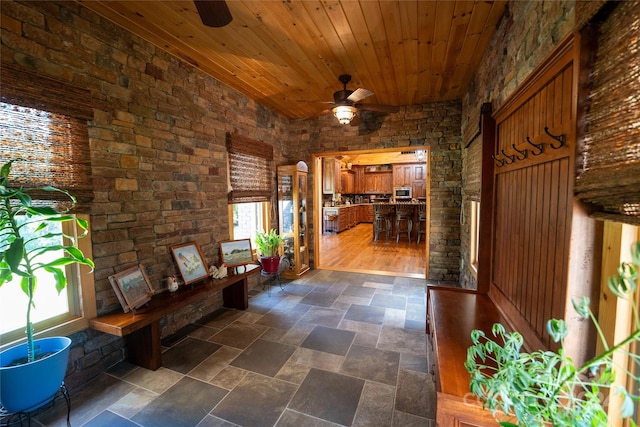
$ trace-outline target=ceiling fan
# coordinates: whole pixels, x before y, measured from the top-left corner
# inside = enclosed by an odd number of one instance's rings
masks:
[[[341,124],[350,124],[356,116],[358,110],[364,110],[388,113],[394,113],[399,111],[399,107],[390,105],[372,104],[366,104],[359,102],[365,98],[374,95],[374,92],[363,88],[359,88],[354,91],[348,90],[346,87],[351,80],[351,75],[347,74],[343,74],[339,76],[340,83],[343,83],[343,90],[336,91],[333,95],[334,101],[320,102],[334,105],[332,107],[319,113],[324,114],[332,112]]]
[[[225,1],[226,0],[193,0],[202,22],[205,26],[214,27],[222,27],[230,23],[233,18]]]

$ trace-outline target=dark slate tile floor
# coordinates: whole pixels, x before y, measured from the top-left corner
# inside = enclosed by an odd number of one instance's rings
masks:
[[[300,279],[286,283],[282,290],[276,285],[268,292],[258,288],[251,291],[249,308],[245,311],[221,309],[201,322],[184,328],[180,333],[164,339],[163,367],[156,371],[151,371],[122,362],[103,373],[81,390],[72,391],[71,426],[108,427],[131,426],[203,427],[242,426],[314,427],[345,426],[435,426],[435,394],[433,380],[427,369],[427,338],[425,334],[425,280],[318,270],[313,270]],[[35,416],[33,426],[66,426],[66,410],[59,405]]]

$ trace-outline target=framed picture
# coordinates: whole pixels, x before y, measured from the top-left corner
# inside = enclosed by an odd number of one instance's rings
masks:
[[[220,249],[222,262],[227,264],[227,267],[233,267],[241,265],[245,265],[253,262],[253,256],[250,239],[242,239],[238,240],[220,241]]]
[[[109,276],[109,280],[122,306],[125,313],[131,310],[135,312],[137,308],[143,305],[150,300],[154,292],[144,269],[141,265],[138,265],[111,276]]]
[[[194,242],[178,245],[171,247],[171,251],[185,284],[189,284],[208,277],[208,268],[203,256],[197,243]]]

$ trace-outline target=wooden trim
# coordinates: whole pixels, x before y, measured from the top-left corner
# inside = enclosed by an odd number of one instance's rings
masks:
[[[490,103],[484,103],[481,109],[482,149],[482,161],[480,207],[478,261],[477,284],[477,289],[479,293],[488,293],[490,288],[491,280],[491,267],[493,262],[492,255],[493,218],[494,210],[494,161],[492,157],[496,141],[496,123],[492,115],[492,107]]]
[[[601,263],[600,294],[597,312],[592,308],[597,314],[601,328],[609,347],[621,341],[631,333],[633,327],[631,306],[629,300],[616,297],[610,290],[607,283],[610,276],[616,274],[619,264],[624,261],[630,261],[630,254],[628,250],[634,242],[640,240],[640,228],[624,224],[608,221],[604,223],[602,265]],[[623,425],[623,420],[619,418],[622,402],[618,394],[614,392],[608,396],[608,411],[610,423],[610,427],[618,427]],[[620,369],[611,390],[615,390],[617,385],[630,389],[633,380],[624,370]],[[630,369],[634,369],[634,364],[625,354],[618,352],[612,357],[616,366],[628,365]],[[599,339],[596,346],[596,355],[604,352],[604,345]],[[629,351],[637,353],[637,343]],[[636,300],[640,299],[640,292],[636,292]]]

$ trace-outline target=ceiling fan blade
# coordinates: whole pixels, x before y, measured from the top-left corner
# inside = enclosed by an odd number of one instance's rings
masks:
[[[357,115],[350,121],[350,125],[353,126],[359,126],[361,122],[359,115]]]
[[[400,107],[388,105],[372,104],[356,104],[355,107],[362,110],[374,111],[378,112],[391,113],[397,113],[400,109]]]
[[[223,0],[193,0],[200,16],[202,22],[205,26],[214,27],[222,27],[230,23],[233,18],[225,1]]]
[[[361,100],[370,96],[374,95],[374,92],[362,88],[358,88],[347,97],[346,99],[355,103]]]
[[[330,109],[326,109],[324,110],[319,112],[305,118],[303,119],[306,120],[311,120],[319,118],[320,116],[332,113],[332,110]]]
[[[334,102],[332,101],[324,101],[306,100],[296,100],[296,102],[307,103],[325,104],[334,104]]]

